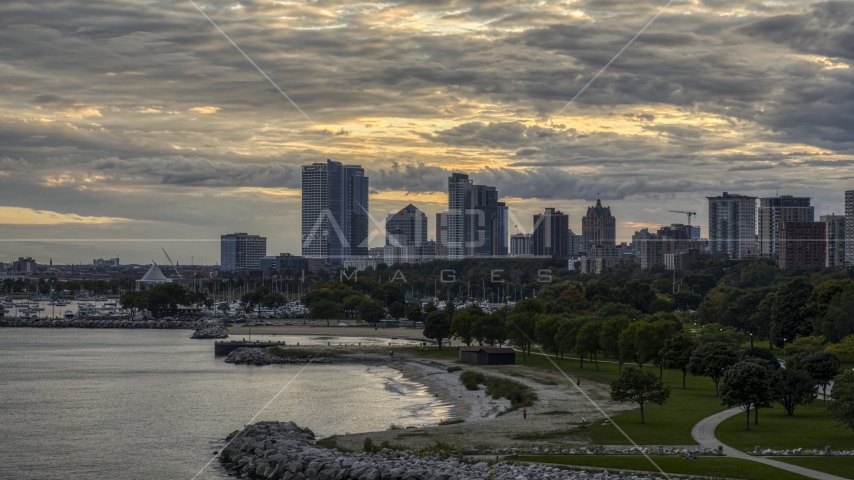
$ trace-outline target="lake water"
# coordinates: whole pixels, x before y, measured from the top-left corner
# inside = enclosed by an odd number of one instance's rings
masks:
[[[321,436],[387,429],[390,424],[419,426],[439,422],[449,407],[428,395],[423,386],[406,381],[392,368],[351,365],[309,365],[297,376],[303,365],[234,366],[213,357],[213,341],[189,340],[190,331],[0,329],[0,459],[0,478],[33,479],[129,479],[192,478],[222,446],[225,435],[243,426],[288,383],[292,382],[256,420],[294,421]],[[223,479],[227,476],[214,461],[199,479]]]

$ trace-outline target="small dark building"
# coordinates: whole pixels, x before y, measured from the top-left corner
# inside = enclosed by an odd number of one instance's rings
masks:
[[[458,347],[458,360],[465,363],[469,363],[487,365],[510,365],[515,364],[515,351],[511,348],[487,347]]]

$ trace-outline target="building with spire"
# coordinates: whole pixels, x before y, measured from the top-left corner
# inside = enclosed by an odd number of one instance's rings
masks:
[[[616,223],[615,218],[611,213],[610,207],[603,207],[600,199],[597,199],[596,205],[588,208],[587,214],[582,219],[582,240],[581,251],[590,252],[592,248],[599,245],[606,246],[612,246],[616,244]]]

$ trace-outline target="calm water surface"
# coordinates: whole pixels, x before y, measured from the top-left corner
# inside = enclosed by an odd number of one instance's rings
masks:
[[[213,357],[213,341],[189,340],[190,331],[6,329],[0,331],[0,478],[31,479],[167,479],[191,479],[222,445],[224,437],[248,421],[290,381],[294,380],[257,420],[292,420],[320,435],[385,430],[391,423],[416,426],[438,422],[448,407],[427,394],[422,386],[407,381],[391,368],[350,365],[310,365],[294,379],[303,365],[234,366]],[[228,478],[215,461],[199,479]]]

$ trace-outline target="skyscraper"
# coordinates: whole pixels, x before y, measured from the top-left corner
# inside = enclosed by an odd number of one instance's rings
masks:
[[[779,222],[813,222],[815,218],[814,207],[810,205],[810,197],[794,197],[790,195],[783,196],[761,198],[758,213],[759,222],[758,239],[758,250],[757,255],[762,258],[767,258],[779,260]]]
[[[845,256],[844,265],[854,265],[854,190],[845,191]]]
[[[448,179],[447,243],[448,259],[460,259],[470,255],[499,256],[508,255],[508,214],[506,205],[498,200],[498,193],[495,187],[474,184],[465,174],[453,173]],[[437,245],[439,240],[437,235]]]
[[[236,233],[221,236],[221,254],[220,269],[224,271],[247,270],[256,270],[260,269],[260,259],[266,256],[266,237],[262,237],[258,235],[250,235],[246,233]]]
[[[510,256],[524,256],[532,254],[531,239],[531,235],[521,233],[510,236]]]
[[[568,215],[561,212],[553,208],[546,208],[542,214],[534,214],[533,219],[534,226],[531,240],[533,253],[535,256],[558,256],[562,257],[566,256],[569,250],[568,245],[569,222]]]
[[[779,256],[778,264],[780,268],[813,267],[823,267],[825,263],[825,223],[808,221],[782,221],[777,225]]]
[[[730,259],[742,259],[756,254],[756,197],[734,194],[723,192],[723,196],[713,197],[707,197],[709,204],[709,253],[713,254],[720,253],[726,254]]]
[[[435,254],[437,259],[446,260],[449,254],[448,247],[448,210],[442,212],[436,213],[436,223],[435,227],[436,231],[435,242],[436,246],[436,250]]]
[[[389,214],[386,219],[386,246],[391,244],[389,238],[390,232],[398,230],[402,232],[405,236],[407,245],[413,245],[427,241],[427,216],[417,208],[410,204],[395,214]]]
[[[616,224],[615,217],[611,215],[610,207],[603,207],[600,199],[597,199],[596,205],[588,208],[587,215],[582,218],[582,243],[581,250],[589,253],[592,247],[599,245],[608,246],[616,244]]]
[[[845,266],[845,242],[846,218],[842,215],[824,215],[820,217],[820,222],[825,224],[825,267]]]
[[[328,159],[326,163],[317,163],[302,167],[302,256],[311,259],[320,259],[333,265],[341,265],[343,260],[351,256],[367,256],[368,220],[368,178],[364,176],[364,170],[359,165],[345,165]]]

